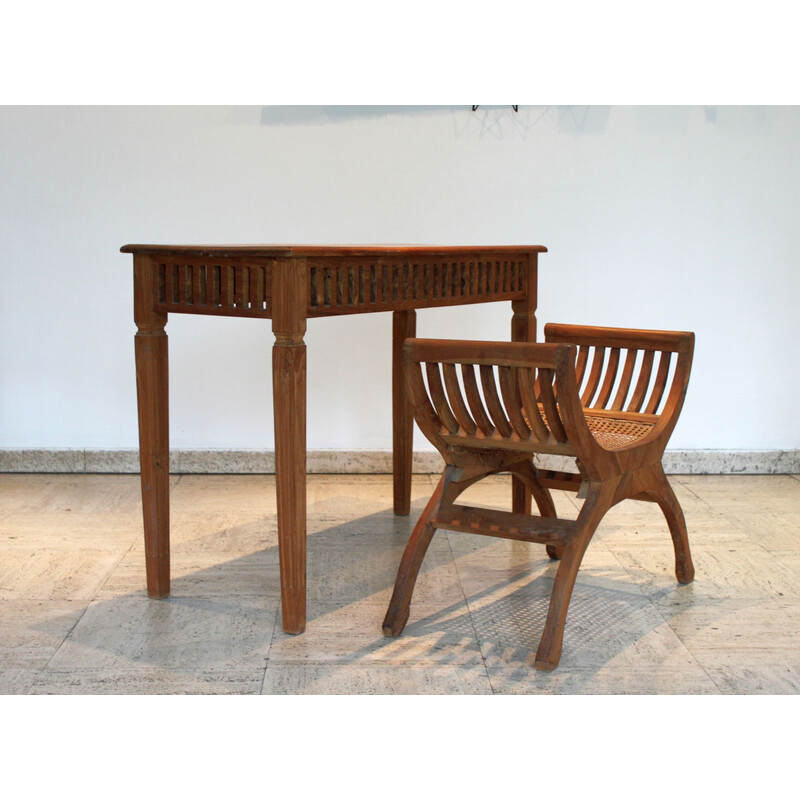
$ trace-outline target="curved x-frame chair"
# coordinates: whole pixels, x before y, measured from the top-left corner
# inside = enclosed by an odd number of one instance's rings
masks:
[[[690,374],[695,335],[691,333],[548,324],[544,344],[410,339],[404,343],[405,380],[418,426],[444,457],[445,466],[441,479],[415,527],[403,555],[383,629],[385,636],[399,637],[408,619],[413,588],[424,556],[436,528],[542,543],[552,559],[560,559],[544,629],[535,659],[537,669],[552,670],[559,664],[568,605],[582,557],[600,520],[611,507],[627,498],[656,502],[664,513],[674,544],[677,580],[681,583],[691,583],[694,573],[683,512],[662,468],[663,453],[681,411]],[[454,501],[464,490],[486,476],[503,472],[518,476],[530,490],[541,516],[456,505]],[[550,492],[552,488],[576,491],[583,503],[576,520],[558,519]],[[538,453],[575,457],[578,473],[536,470],[532,456]]]

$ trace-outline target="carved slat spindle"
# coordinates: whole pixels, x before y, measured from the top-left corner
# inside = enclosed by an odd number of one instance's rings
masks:
[[[608,402],[609,402],[616,378],[618,369],[620,353],[620,349],[615,347],[611,349],[602,386],[593,406],[595,408],[605,409]]]
[[[668,351],[661,351],[659,360],[659,364],[650,398],[644,413],[655,414],[663,396],[667,383],[672,353]]]
[[[499,366],[498,370],[500,387],[504,405],[509,420],[516,434],[523,440],[529,439],[531,430],[526,423],[521,411],[522,404],[517,385],[516,368],[505,366]]]
[[[494,431],[494,425],[490,419],[483,405],[477,383],[473,364],[461,364],[461,370],[465,391],[467,401],[472,415],[479,429],[487,436],[491,435]]]
[[[638,378],[633,395],[626,410],[627,411],[639,412],[644,401],[650,381],[652,366],[654,358],[654,351],[650,350],[644,350]]]
[[[205,268],[205,265],[195,264],[192,267],[192,291],[193,303],[196,305],[205,305],[205,293],[203,290]]]
[[[506,417],[502,407],[498,393],[493,369],[490,365],[482,364],[480,368],[481,385],[489,414],[492,419],[497,430],[503,437],[510,437],[512,430],[511,425]]]
[[[477,429],[477,425],[470,415],[461,392],[461,388],[458,381],[456,368],[454,364],[450,363],[442,363],[442,369],[446,390],[451,407],[463,430],[472,435]]]
[[[520,394],[526,414],[535,438],[539,441],[545,441],[549,439],[550,433],[540,413],[537,400],[537,389],[533,368],[521,368],[516,371]]]
[[[638,352],[636,349],[628,349],[621,377],[616,395],[611,406],[611,410],[622,410],[626,399],[630,389],[633,373]]]
[[[541,398],[548,426],[556,440],[562,443],[567,441],[567,436],[560,417],[558,410],[553,387],[554,371],[549,369],[539,369],[539,383],[541,391]]]

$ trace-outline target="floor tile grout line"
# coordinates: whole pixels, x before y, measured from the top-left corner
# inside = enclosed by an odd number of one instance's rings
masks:
[[[270,667],[270,658],[272,649],[279,626],[282,626],[282,603],[280,599],[276,606],[269,646],[267,650],[259,695],[263,697],[263,692],[266,681],[267,672]]]
[[[493,685],[481,642],[466,592],[458,566],[458,559],[452,549],[452,542],[450,538],[450,532],[445,530],[443,532],[447,538],[448,547],[456,573],[460,590],[461,590],[464,603],[477,644],[479,653],[489,687],[493,695],[497,694]]]

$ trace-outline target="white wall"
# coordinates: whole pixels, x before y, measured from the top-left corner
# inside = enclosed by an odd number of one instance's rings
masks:
[[[540,107],[430,107],[2,107],[0,116],[0,448],[125,448],[137,446],[130,257],[118,252],[124,243],[366,243],[545,244],[551,251],[540,258],[540,324],[551,321],[695,330],[696,356],[687,404],[670,446],[676,449],[793,449],[800,446],[800,371],[795,346],[800,336],[799,203],[800,173],[800,107]],[[272,448],[270,322],[172,315],[170,322],[172,445],[178,448]],[[390,314],[309,321],[309,449],[390,449]],[[500,305],[419,312],[419,336],[493,338],[509,336],[510,308]]]

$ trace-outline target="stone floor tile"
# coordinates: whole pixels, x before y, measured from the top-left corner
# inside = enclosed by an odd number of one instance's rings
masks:
[[[764,695],[800,695],[800,657],[794,666],[783,665],[779,666],[752,666],[748,667],[724,666],[706,669],[709,675],[723,694]]]
[[[128,548],[123,546],[116,551],[107,549],[101,550],[31,549],[30,545],[26,548],[19,546],[0,546],[0,600],[91,600],[119,563]]]
[[[696,598],[690,602],[658,605],[659,610],[671,628],[704,668],[780,667],[785,665],[796,669],[800,664],[800,650],[798,646],[800,626],[800,600],[755,598],[742,600],[737,598],[707,598],[703,601]]]
[[[263,681],[264,671],[262,667],[243,669],[226,669],[219,671],[196,671],[189,669],[129,669],[115,667],[104,669],[72,669],[65,671],[44,670],[36,675],[27,693],[34,695],[242,695],[256,695],[260,693]]]
[[[558,668],[551,672],[544,672],[527,665],[496,665],[489,667],[489,677],[494,694],[645,695],[720,695],[720,689],[704,670],[697,664],[681,666],[626,666],[570,667],[562,656],[562,661]]]
[[[434,665],[448,665],[471,669],[482,664],[482,658],[465,603],[447,604],[428,599],[412,602],[410,618],[401,636],[393,639],[382,636],[382,624],[387,608],[386,603],[367,600],[344,603],[309,602],[307,629],[300,637],[276,631],[270,652],[270,668],[274,664],[346,663],[403,665],[424,668]]]
[[[196,673],[265,667],[277,616],[278,600],[273,598],[201,597],[171,597],[160,601],[138,596],[129,596],[93,601],[46,667],[48,671],[60,673],[87,670],[114,671],[147,670],[189,671]]]
[[[37,670],[44,667],[50,660],[87,609],[88,602],[61,600],[2,600],[0,604],[0,669]]]
[[[235,553],[226,551],[180,550],[171,554],[171,570],[170,591],[172,597],[254,597],[274,598],[280,596],[280,579],[277,547],[250,553]],[[97,592],[98,599],[129,596],[146,597],[146,581],[144,551],[131,551],[122,559]]]
[[[268,665],[262,694],[366,695],[480,695],[492,693],[488,677],[481,665],[477,664],[467,668],[436,664],[421,668],[414,665],[404,666],[370,666],[343,664]]]
[[[692,590],[683,596],[705,597],[774,598],[789,596],[800,597],[800,576],[772,554],[748,541],[731,541],[714,546],[691,546],[695,573],[694,582],[683,588]],[[625,548],[609,546],[635,582],[650,591],[658,592],[678,587],[675,575],[674,554],[671,543],[665,546],[646,545]]]

